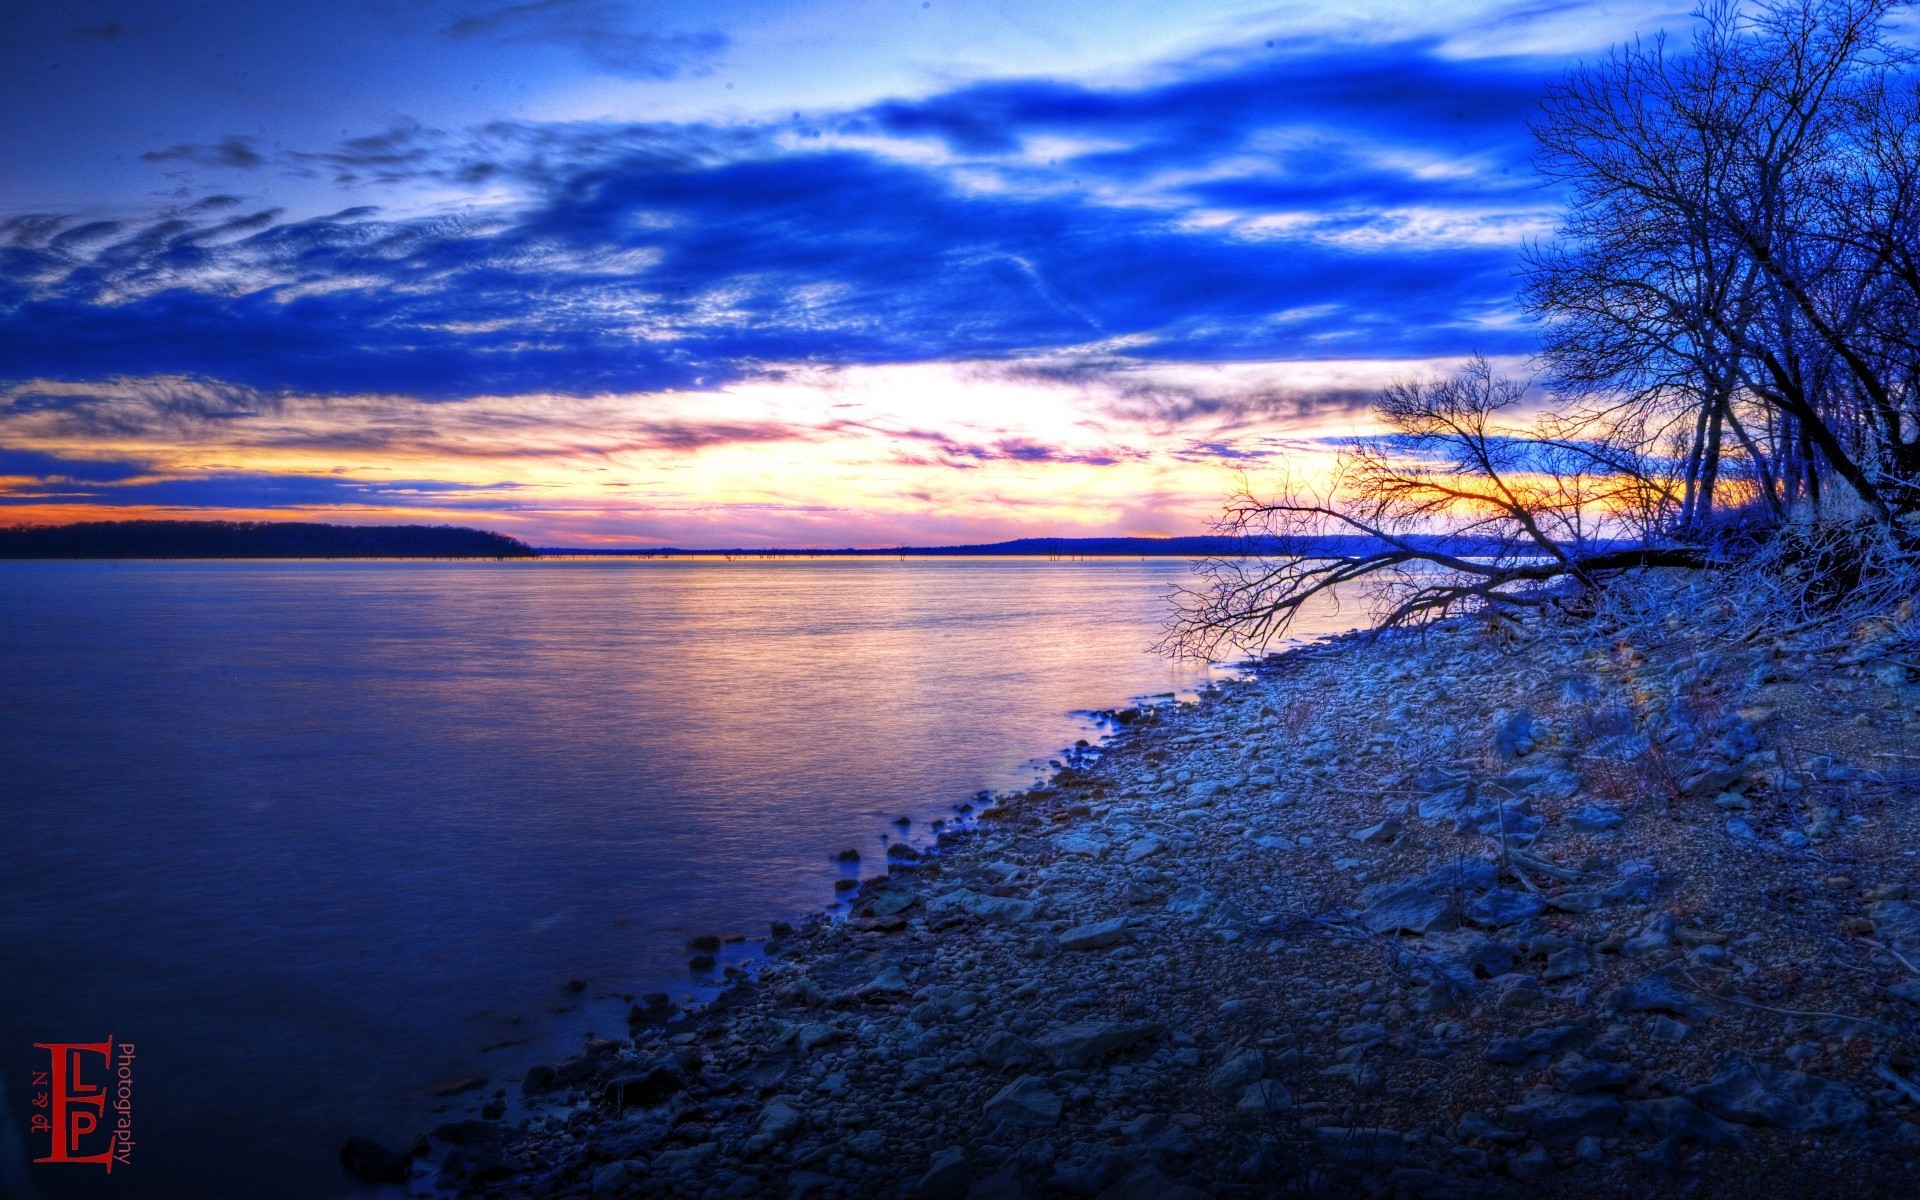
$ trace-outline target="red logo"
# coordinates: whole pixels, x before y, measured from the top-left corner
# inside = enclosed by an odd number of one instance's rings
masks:
[[[116,1162],[127,1166],[133,1144],[131,1133],[131,1102],[134,1043],[114,1043],[111,1037],[97,1043],[35,1043],[36,1048],[50,1052],[49,1070],[33,1072],[33,1086],[31,1130],[49,1134],[49,1153],[35,1163],[74,1163],[102,1165],[109,1173]]]

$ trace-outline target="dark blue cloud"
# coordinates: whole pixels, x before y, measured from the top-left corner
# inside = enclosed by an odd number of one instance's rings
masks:
[[[524,507],[509,495],[517,485],[502,483],[480,488],[437,481],[389,481],[376,483],[340,477],[244,472],[217,473],[188,477],[134,479],[128,482],[60,473],[74,463],[64,462],[55,465],[55,472],[27,484],[0,489],[0,509],[56,503],[110,507],[149,506],[196,508],[278,508],[304,506],[355,506],[503,511]]]
[[[1390,223],[1357,240],[1392,210],[1440,211],[1463,219],[1540,202],[1524,173],[1524,120],[1547,67],[1536,62],[1451,62],[1418,45],[1285,53],[1253,63],[1206,62],[1171,82],[1107,90],[1042,81],[995,84],[815,120],[833,140],[785,139],[786,130],[647,127],[494,130],[499,171],[538,189],[521,209],[395,220],[361,207],[301,221],[219,199],[141,223],[19,219],[0,227],[0,380],[193,375],[271,392],[399,392],[434,398],[538,390],[572,393],[710,386],[784,362],[837,364],[1019,356],[1093,343],[1124,344],[1130,356],[1207,360],[1514,352],[1525,335],[1490,322],[1510,305],[1513,247],[1494,239],[1397,242]],[[406,130],[343,144],[334,162],[445,178],[478,165]],[[900,139],[934,139],[962,159],[934,162],[889,148]],[[1087,148],[1043,161],[1024,149],[1040,137]]]
[[[112,483],[136,477],[147,472],[147,468],[140,464],[122,461],[71,459],[40,452],[0,448],[0,477],[22,477],[45,484],[64,483]]]

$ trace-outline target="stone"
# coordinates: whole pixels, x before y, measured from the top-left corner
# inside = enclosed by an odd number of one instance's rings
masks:
[[[1466,1142],[1476,1139],[1492,1143],[1511,1144],[1523,1140],[1523,1134],[1503,1128],[1486,1119],[1481,1113],[1469,1109],[1456,1124],[1453,1135],[1457,1141]]]
[[[1439,897],[1415,885],[1403,885],[1385,892],[1360,913],[1360,920],[1372,932],[1383,934],[1401,932],[1420,934],[1454,929],[1456,924],[1450,905]]]
[[[340,1162],[350,1173],[363,1180],[376,1183],[405,1183],[410,1178],[412,1165],[410,1157],[398,1154],[363,1136],[356,1135],[348,1137],[339,1154]]]
[[[1635,984],[1619,988],[1608,994],[1605,1004],[1610,1011],[1625,1013],[1634,1012],[1662,1012],[1696,1021],[1704,1020],[1710,1013],[1706,1004],[1660,976],[1650,976]]]
[[[785,1100],[776,1098],[764,1107],[755,1122],[754,1131],[744,1143],[743,1150],[748,1157],[757,1157],[777,1145],[792,1138],[804,1129],[806,1122],[802,1113]]]
[[[1540,915],[1545,909],[1545,902],[1535,893],[1503,888],[1497,888],[1474,900],[1467,908],[1466,915],[1469,921],[1490,928],[1499,928],[1531,920]]]
[[[870,1129],[853,1134],[843,1143],[848,1152],[867,1162],[881,1162],[885,1157],[885,1135],[879,1130]]]
[[[1550,982],[1555,982],[1589,972],[1593,967],[1592,958],[1583,946],[1566,946],[1549,954],[1541,979]]]
[[[1378,843],[1389,842],[1400,836],[1405,830],[1404,822],[1397,818],[1389,817],[1369,827],[1351,832],[1348,838],[1363,843]]]
[[[1740,840],[1749,841],[1757,840],[1759,835],[1749,822],[1737,816],[1728,818],[1724,824],[1724,828],[1728,834]]]
[[[1027,1191],[1015,1165],[1010,1164],[992,1176],[977,1180],[970,1186],[966,1194],[966,1200],[1025,1200]]]
[[[1095,835],[1080,833],[1061,834],[1052,839],[1053,846],[1062,854],[1085,857],[1098,861],[1105,859],[1111,848],[1111,844],[1107,839]]]
[[[1533,1136],[1543,1141],[1569,1141],[1584,1136],[1605,1136],[1611,1133],[1625,1114],[1625,1106],[1618,1097],[1604,1094],[1566,1095],[1548,1093],[1505,1108],[1507,1116],[1526,1126]]]
[[[1229,1059],[1208,1076],[1208,1085],[1215,1094],[1227,1099],[1236,1099],[1251,1083],[1265,1078],[1272,1068],[1271,1057],[1264,1050],[1247,1050]]]
[[[1871,1115],[1867,1106],[1844,1084],[1795,1070],[1776,1068],[1737,1057],[1723,1061],[1721,1073],[1708,1083],[1687,1092],[1687,1098],[1717,1117],[1739,1124],[1776,1126],[1800,1132],[1820,1132],[1859,1125]]]
[[[988,923],[1007,925],[1023,924],[1032,920],[1038,910],[1033,901],[985,895],[962,888],[929,902],[929,907],[937,911],[955,909]]]
[[[1167,1178],[1158,1168],[1147,1164],[1130,1173],[1098,1195],[1097,1200],[1210,1200],[1208,1192]]]
[[[872,902],[873,915],[879,918],[891,917],[907,910],[919,903],[920,899],[916,893],[902,889],[895,888],[882,891]]]
[[[1532,718],[1525,710],[1501,709],[1494,712],[1491,746],[1496,756],[1505,760],[1514,760],[1527,754],[1535,748],[1538,731]]]
[[[1675,1141],[1687,1141],[1702,1145],[1738,1148],[1745,1146],[1745,1141],[1735,1127],[1703,1110],[1685,1097],[1673,1096],[1647,1101],[1635,1101],[1628,1105],[1626,1124],[1629,1129],[1644,1131]]]
[[[1618,1090],[1626,1088],[1639,1078],[1639,1071],[1627,1063],[1598,1062],[1577,1054],[1569,1054],[1554,1066],[1552,1074],[1557,1085],[1571,1093],[1582,1094],[1605,1090]]]
[[[1490,1061],[1512,1066],[1521,1066],[1536,1055],[1555,1054],[1582,1044],[1593,1036],[1590,1029],[1578,1024],[1557,1024],[1536,1027],[1520,1038],[1504,1037],[1493,1039],[1484,1055]]]
[[[862,997],[870,997],[893,994],[908,994],[913,990],[899,966],[893,966],[888,968],[871,981],[858,989],[858,995]]]
[[[1040,1053],[1029,1041],[1007,1030],[1000,1030],[988,1036],[979,1047],[977,1054],[982,1063],[996,1070],[1007,1070],[1026,1065],[1039,1059]]]
[[[1032,1075],[1022,1075],[996,1092],[984,1105],[983,1112],[990,1126],[1005,1122],[1023,1129],[1049,1129],[1059,1121],[1063,1106],[1060,1097],[1051,1090],[1043,1079]]]
[[[1058,940],[1062,949],[1078,951],[1104,948],[1127,940],[1127,918],[1123,916],[1084,924],[1072,928],[1059,935]]]
[[[1037,1041],[1036,1048],[1057,1068],[1079,1068],[1088,1066],[1111,1054],[1160,1035],[1164,1028],[1156,1022],[1138,1022],[1122,1024],[1091,1020],[1076,1023]]]
[[[964,1148],[952,1147],[937,1152],[931,1157],[928,1170],[920,1177],[916,1185],[916,1191],[923,1200],[963,1200],[974,1180]]]
[[[1601,833],[1613,831],[1624,821],[1624,815],[1614,808],[1594,803],[1587,803],[1567,814],[1565,819],[1572,828],[1582,833]]]
[[[1259,1114],[1277,1113],[1292,1108],[1294,1101],[1291,1092],[1277,1080],[1263,1079],[1252,1083],[1242,1092],[1235,1108],[1241,1112]]]
[[[1130,842],[1122,856],[1123,861],[1129,865],[1138,863],[1165,852],[1167,847],[1161,839],[1153,837],[1144,837]]]
[[[1552,1158],[1544,1147],[1535,1146],[1527,1149],[1510,1153],[1506,1161],[1507,1172],[1515,1179],[1523,1183],[1536,1183],[1555,1172],[1555,1165]]]
[[[615,1161],[596,1168],[591,1175],[590,1188],[592,1195],[598,1200],[624,1195],[643,1174],[626,1161]]]
[[[1314,1150],[1324,1159],[1344,1166],[1373,1169],[1391,1167],[1399,1162],[1404,1152],[1404,1142],[1398,1130],[1379,1128],[1320,1126],[1314,1129]]]

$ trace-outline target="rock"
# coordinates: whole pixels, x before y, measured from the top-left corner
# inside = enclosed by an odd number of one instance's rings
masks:
[[[1691,797],[1707,797],[1721,793],[1742,780],[1743,772],[1738,768],[1725,763],[1713,763],[1685,778],[1681,784],[1683,793]]]
[[[457,1146],[465,1146],[498,1140],[505,1134],[503,1128],[497,1124],[469,1118],[440,1124],[431,1131],[433,1137]]]
[[[952,1147],[937,1152],[932,1156],[927,1172],[921,1176],[916,1185],[916,1190],[923,1200],[963,1200],[973,1181],[973,1176],[963,1147]]]
[[[1093,1020],[1078,1022],[1037,1041],[1036,1046],[1056,1068],[1077,1068],[1089,1066],[1105,1056],[1161,1034],[1164,1028],[1156,1022],[1140,1022],[1121,1024]]]
[[[915,893],[904,889],[890,888],[879,893],[872,901],[873,916],[880,918],[885,918],[897,915],[919,903],[920,897]]]
[[[1209,1192],[1169,1179],[1156,1168],[1149,1165],[1141,1167],[1127,1175],[1112,1186],[1099,1194],[1098,1200],[1209,1200]]]
[[[1118,917],[1084,924],[1070,929],[1059,935],[1058,940],[1062,949],[1079,951],[1108,947],[1127,940],[1127,917]]]
[[[1590,1165],[1598,1166],[1605,1162],[1605,1151],[1600,1138],[1590,1135],[1578,1139],[1574,1152],[1576,1158]]]
[[[1592,1037],[1591,1031],[1584,1026],[1572,1024],[1559,1024],[1534,1028],[1521,1038],[1506,1037],[1496,1038],[1488,1046],[1484,1056],[1490,1061],[1512,1066],[1520,1066],[1536,1055],[1555,1054],[1583,1043]]]
[[[365,1137],[354,1135],[347,1139],[338,1155],[342,1164],[352,1175],[369,1182],[405,1183],[411,1176],[411,1158],[396,1153]]]
[[[1348,836],[1353,840],[1363,843],[1376,843],[1389,842],[1400,836],[1405,830],[1404,822],[1397,818],[1389,817],[1369,827],[1351,832]]]
[[[1728,834],[1740,840],[1749,841],[1757,840],[1758,834],[1751,824],[1744,819],[1736,816],[1728,818],[1724,824],[1724,828]]]
[[[1512,972],[1494,979],[1492,989],[1492,1004],[1497,1011],[1511,1011],[1535,1005],[1541,1002],[1542,994],[1538,984],[1531,975],[1523,972]]]
[[[871,981],[858,989],[857,994],[862,997],[869,997],[893,994],[906,994],[912,991],[911,985],[906,979],[900,967],[892,966]]]
[[[1204,916],[1211,908],[1213,903],[1213,896],[1204,889],[1194,886],[1187,886],[1179,889],[1168,898],[1165,907],[1167,912],[1173,915],[1192,918]]]
[[[1743,1147],[1746,1143],[1735,1127],[1706,1112],[1684,1097],[1675,1096],[1629,1103],[1626,1121],[1628,1128],[1654,1133],[1664,1138],[1710,1146]]]
[[[1525,710],[1500,709],[1494,713],[1491,746],[1496,756],[1509,761],[1525,755],[1533,750],[1536,744],[1537,729],[1530,715]]]
[[[1593,966],[1591,958],[1585,948],[1578,946],[1566,946],[1549,954],[1542,978],[1548,982],[1554,982],[1589,972]]]
[[[1402,885],[1386,892],[1360,913],[1360,920],[1371,931],[1383,934],[1401,932],[1420,934],[1454,929],[1456,923],[1449,903],[1416,885]]]
[[[690,1174],[718,1155],[720,1148],[719,1143],[709,1141],[685,1148],[664,1151],[657,1155],[648,1165],[649,1170],[665,1174],[683,1175]]]
[[[1033,1129],[1048,1129],[1058,1122],[1063,1106],[1061,1100],[1041,1078],[1031,1075],[1022,1075],[1001,1089],[986,1102],[983,1111],[990,1126],[1008,1122],[1020,1128]]]
[[[1080,833],[1070,833],[1057,836],[1051,840],[1053,845],[1061,854],[1085,857],[1099,861],[1105,859],[1111,848],[1111,843],[1105,838],[1090,834]]]
[[[1006,1070],[1026,1065],[1038,1060],[1040,1055],[1037,1049],[1024,1038],[1005,1030],[1000,1030],[988,1036],[976,1052],[982,1063],[996,1070]]]
[[[1254,1082],[1245,1088],[1236,1104],[1237,1111],[1258,1114],[1270,1114],[1285,1111],[1293,1106],[1293,1097],[1289,1090],[1277,1080],[1263,1079]]]
[[[1567,1095],[1545,1093],[1504,1109],[1509,1117],[1525,1125],[1533,1135],[1543,1141],[1569,1141],[1586,1135],[1607,1136],[1618,1125],[1625,1112],[1624,1103],[1617,1097],[1603,1094]]]
[[[536,1095],[551,1091],[557,1086],[555,1068],[550,1065],[539,1064],[528,1068],[522,1083],[522,1093],[526,1095]]]
[[[1710,1082],[1687,1093],[1688,1098],[1717,1117],[1740,1124],[1771,1125],[1801,1132],[1817,1132],[1854,1126],[1866,1121],[1870,1110],[1846,1085],[1796,1070],[1781,1069],[1734,1057],[1724,1062],[1722,1072]]]
[[[786,1100],[775,1098],[763,1108],[754,1125],[754,1131],[744,1143],[743,1151],[749,1157],[756,1157],[765,1153],[774,1146],[792,1138],[805,1128],[805,1117]]]
[[[846,1151],[867,1162],[879,1162],[885,1159],[886,1136],[880,1131],[873,1128],[850,1135],[843,1143]]]
[[[1585,833],[1599,833],[1608,832],[1618,827],[1624,821],[1624,815],[1617,810],[1600,804],[1587,803],[1567,814],[1566,819],[1574,830]]]
[[[596,1168],[591,1175],[590,1188],[592,1195],[598,1200],[624,1195],[642,1176],[642,1172],[637,1170],[626,1161],[615,1161]]]
[[[937,912],[955,909],[986,922],[1005,925],[1023,924],[1032,920],[1037,913],[1037,906],[1031,901],[980,894],[963,888],[929,902],[929,908]]]
[[[1493,1143],[1510,1144],[1523,1140],[1523,1134],[1497,1126],[1476,1111],[1468,1110],[1455,1125],[1454,1134],[1456,1140],[1464,1142],[1476,1139]]]
[[[1508,1173],[1515,1179],[1523,1183],[1536,1182],[1555,1172],[1555,1164],[1545,1148],[1540,1146],[1535,1146],[1529,1149],[1509,1154],[1506,1163]]]
[[[1685,1040],[1691,1034],[1691,1026],[1666,1015],[1656,1015],[1647,1025],[1647,1035],[1656,1041],[1677,1042]]]
[[[1320,1126],[1314,1129],[1314,1149],[1324,1159],[1345,1166],[1374,1169],[1389,1167],[1398,1163],[1404,1152],[1403,1138],[1397,1130],[1377,1128]]]
[[[1272,1059],[1264,1050],[1248,1050],[1229,1059],[1208,1076],[1208,1085],[1215,1094],[1227,1099],[1236,1099],[1253,1082],[1266,1078],[1272,1068]]]
[[[1606,997],[1606,1007],[1613,1012],[1663,1012],[1697,1021],[1706,1019],[1710,1011],[1705,1003],[1660,976],[1650,976],[1635,984],[1616,989]]]
[[[1023,1200],[1028,1195],[1015,1165],[1009,1165],[993,1176],[975,1181],[966,1192],[966,1200]]]
[[[1625,1063],[1596,1062],[1578,1054],[1569,1054],[1553,1067],[1554,1082],[1570,1093],[1581,1094],[1604,1090],[1619,1090],[1631,1085],[1639,1076],[1638,1070]]]
[[[662,1103],[688,1086],[685,1076],[678,1067],[669,1063],[659,1063],[646,1070],[628,1073],[612,1078],[605,1087],[608,1100],[617,1110],[632,1107],[648,1107]]]
[[[1165,852],[1167,846],[1161,839],[1153,837],[1144,837],[1131,842],[1127,847],[1122,856],[1123,861],[1129,865],[1138,863]]]
[[[1534,919],[1544,911],[1545,902],[1534,893],[1502,888],[1496,888],[1475,900],[1466,909],[1467,920],[1489,928],[1499,928]]]

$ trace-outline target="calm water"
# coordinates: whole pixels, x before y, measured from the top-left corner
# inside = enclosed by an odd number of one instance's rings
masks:
[[[483,1098],[433,1099],[429,1085],[471,1073],[511,1087],[527,1065],[577,1048],[583,1029],[624,1030],[622,991],[693,991],[683,943],[696,933],[749,934],[832,902],[833,852],[856,845],[873,864],[898,816],[913,818],[912,837],[981,789],[1024,786],[1047,756],[1093,729],[1079,711],[1197,685],[1204,677],[1149,653],[1180,561],[820,560],[763,562],[0,564],[0,1162],[0,1189],[58,1194],[330,1197],[349,1190],[333,1153],[356,1130],[395,1143]],[[133,1171],[48,1165],[20,1174],[20,1136],[35,1042],[112,1037],[137,1044]]]

